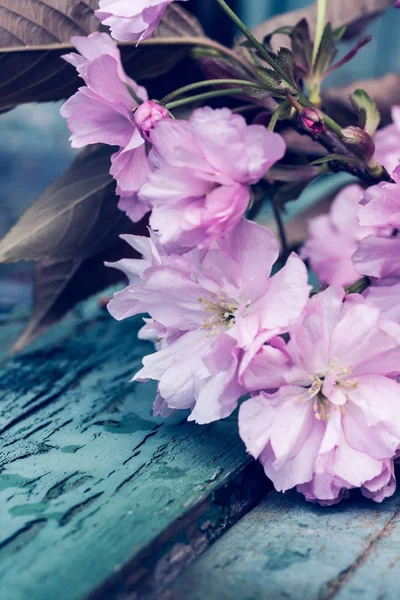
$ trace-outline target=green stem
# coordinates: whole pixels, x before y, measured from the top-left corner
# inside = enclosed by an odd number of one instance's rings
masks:
[[[170,102],[181,95],[201,88],[216,85],[234,85],[244,87],[250,87],[260,89],[265,89],[262,85],[256,82],[252,82],[244,80],[230,79],[218,79],[212,80],[202,81],[187,85],[180,88],[171,93],[164,97],[161,101],[162,104],[166,104]]]
[[[237,26],[263,58],[281,77],[291,85],[293,84],[288,79],[287,75],[277,62],[272,58],[270,54],[262,44],[257,39],[231,8],[228,5],[224,0],[216,0],[224,11]]]
[[[290,107],[290,104],[288,100],[286,100],[280,104],[274,112],[271,118],[268,126],[268,130],[273,132],[277,123],[280,119],[282,114]]]
[[[326,22],[327,6],[327,0],[318,0],[317,5],[317,23],[315,36],[314,41],[312,60],[313,65],[315,64],[320,46],[324,31]]]
[[[219,97],[235,95],[240,95],[245,93],[242,88],[231,88],[233,89],[218,90],[196,95],[172,102],[165,105],[168,110],[172,110],[179,107],[196,102],[210,99]]]
[[[344,288],[347,294],[356,293],[361,293],[367,289],[371,283],[370,279],[366,276],[352,284]]]

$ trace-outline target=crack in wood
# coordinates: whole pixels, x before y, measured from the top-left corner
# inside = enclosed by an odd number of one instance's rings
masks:
[[[16,425],[20,423],[50,404],[55,400],[59,399],[69,388],[71,382],[69,382],[63,386],[55,393],[50,395],[44,400],[27,411],[19,414],[0,430],[0,435],[3,435],[7,431],[11,429]],[[93,369],[93,365],[82,369],[77,373],[76,379],[79,380]],[[37,397],[42,397],[44,393],[42,393]]]
[[[253,461],[248,461],[245,466],[240,468],[229,481],[217,488],[213,494],[207,496],[185,512],[127,564],[120,568],[116,574],[90,596],[87,600],[104,600],[104,598],[118,598],[118,600],[154,600],[162,597],[163,590],[191,563],[202,554],[222,535],[236,523],[262,499],[271,486],[261,471],[260,465]]]
[[[336,577],[328,582],[325,587],[325,591],[319,595],[318,600],[332,600],[343,588],[353,576],[358,569],[366,562],[374,550],[379,541],[383,538],[389,535],[395,526],[396,521],[400,514],[400,505],[397,505],[395,512],[387,522],[383,528],[368,544],[364,550],[349,567],[344,570]]]
[[[0,559],[4,555],[14,554],[23,548],[28,543],[36,537],[47,523],[47,519],[38,519],[28,523],[9,537],[0,543]]]
[[[96,500],[103,495],[104,492],[100,492],[96,494],[77,504],[72,507],[63,515],[59,521],[59,526],[64,526],[68,524],[74,517],[85,509],[92,504]]]
[[[64,494],[82,485],[93,478],[92,476],[83,475],[77,479],[75,479],[80,473],[76,471],[59,482],[50,488],[47,492],[43,499],[43,502],[48,502],[58,498]]]

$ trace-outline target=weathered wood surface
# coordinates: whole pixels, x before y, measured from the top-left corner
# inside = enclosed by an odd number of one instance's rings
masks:
[[[235,418],[205,428],[186,423],[184,412],[164,421],[150,416],[155,385],[132,384],[128,381],[139,366],[143,354],[151,351],[151,345],[135,340],[139,320],[118,324],[93,301],[79,310],[26,353],[2,364],[0,368],[0,425],[1,437],[0,512],[0,599],[6,600],[78,600],[90,594],[97,598],[153,598],[158,586],[165,586],[182,566],[208,547],[211,541],[259,500],[264,492],[264,478],[257,478],[258,470],[248,459],[238,438]],[[2,323],[0,347],[4,350],[23,323],[18,318]]]
[[[238,438],[235,417],[205,428],[186,423],[182,412],[165,421],[151,416],[154,384],[133,384],[128,381],[151,346],[135,339],[140,320],[117,324],[93,300],[80,308],[27,352],[0,365],[0,600],[113,600],[199,600],[205,598],[224,600],[303,600],[398,600],[400,592],[400,494],[380,505],[355,497],[337,507],[323,509],[306,504],[299,495],[268,493],[268,484],[256,463],[249,461]],[[0,319],[0,352],[2,357],[23,323],[23,316]]]
[[[201,600],[205,598],[223,600],[354,600],[397,600],[400,596],[400,494],[380,505],[357,498],[333,508],[319,508],[303,502],[298,494],[292,493],[282,495],[271,491],[259,505],[245,516],[179,577],[161,596],[162,600]]]

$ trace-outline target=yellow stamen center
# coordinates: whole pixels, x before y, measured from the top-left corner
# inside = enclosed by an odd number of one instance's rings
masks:
[[[333,385],[339,387],[342,391],[346,399],[346,402],[350,400],[350,392],[357,388],[359,381],[357,378],[349,379],[352,371],[351,367],[346,367],[338,366],[338,359],[334,359],[326,372],[319,374],[310,376],[311,385],[304,394],[299,396],[299,401],[302,402],[313,400],[313,408],[316,419],[320,420],[327,421],[334,406],[339,409],[344,415],[346,412],[343,405],[335,405],[329,401],[329,398],[325,396],[322,392],[323,385],[326,377],[334,375]]]
[[[203,328],[210,331],[210,334],[219,333],[223,332],[224,330],[232,328],[235,324],[235,315],[240,305],[236,301],[225,298],[225,297],[212,294],[210,299],[199,298],[199,302],[204,305],[205,312],[210,313],[210,317],[204,319]]]

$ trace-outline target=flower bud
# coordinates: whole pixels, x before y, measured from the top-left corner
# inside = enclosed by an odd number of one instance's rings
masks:
[[[312,131],[312,133],[317,134],[324,132],[324,118],[322,112],[316,108],[311,107],[303,109],[300,113],[300,117],[303,124],[306,128]]]
[[[348,146],[361,158],[368,163],[374,155],[375,149],[375,145],[372,138],[367,132],[360,128],[355,126],[349,126],[341,131],[344,143]]]
[[[161,104],[153,100],[149,100],[140,105],[134,113],[135,122],[143,138],[147,141],[149,140],[151,131],[153,130],[157,122],[163,119],[170,118],[168,110]]]

